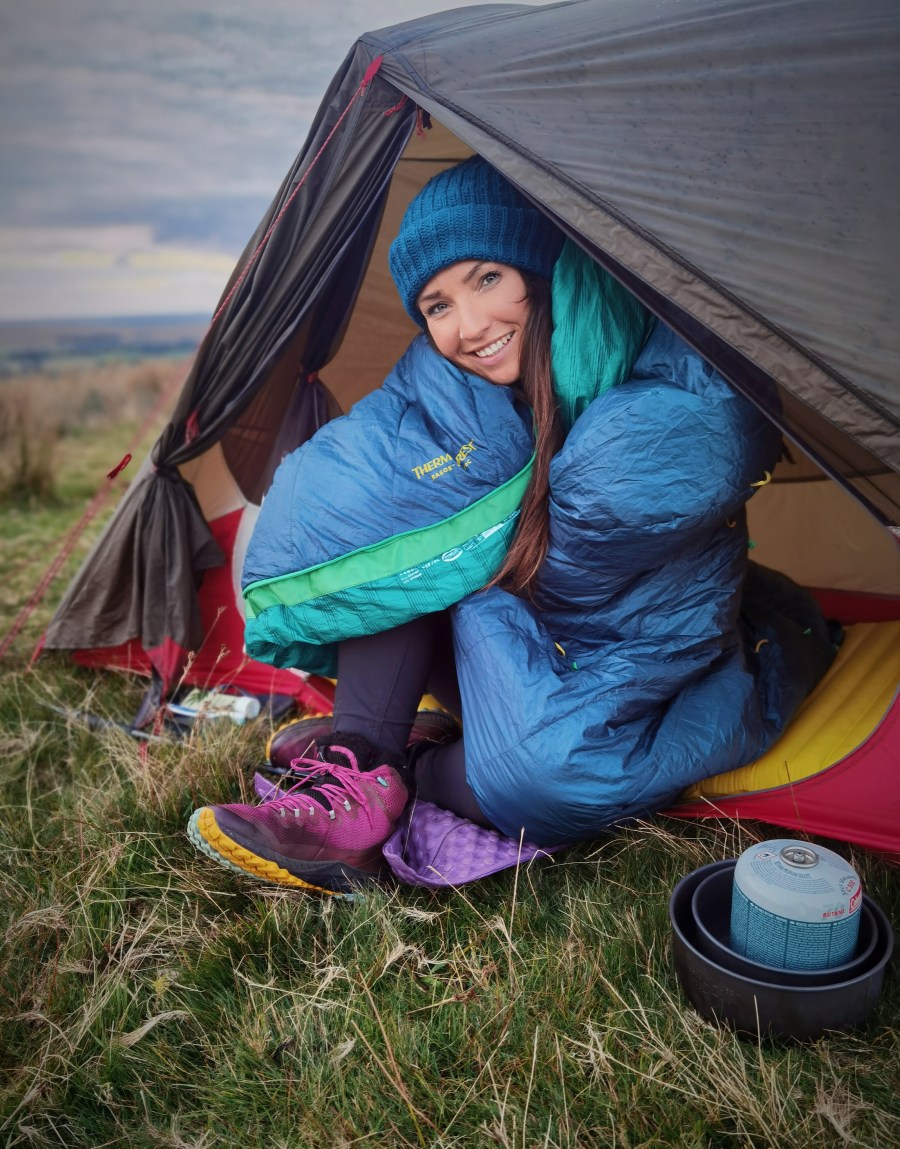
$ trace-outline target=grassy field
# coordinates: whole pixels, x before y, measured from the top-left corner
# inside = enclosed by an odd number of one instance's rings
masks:
[[[183,830],[195,805],[245,794],[269,732],[262,726],[210,728],[181,743],[139,744],[116,729],[94,734],[52,708],[81,708],[126,723],[136,711],[142,685],[119,676],[86,674],[54,656],[27,668],[31,651],[73,569],[101,524],[99,515],[0,666],[0,848],[4,894],[0,908],[0,1144],[8,1146],[336,1149],[353,1146],[535,1149],[865,1146],[880,1149],[900,1145],[898,977],[891,973],[867,1029],[804,1046],[743,1040],[704,1023],[685,1003],[671,969],[666,900],[683,873],[775,834],[768,827],[684,823],[662,819],[452,892],[386,887],[351,902],[317,899],[240,880],[194,852]],[[110,467],[120,460],[165,383],[163,368],[146,367],[136,382],[132,368],[104,388],[37,378],[30,383],[32,457],[48,461],[49,478],[24,480],[11,392],[0,392],[7,405],[0,587],[5,622],[10,625]],[[868,893],[900,924],[897,872],[863,851],[837,846],[860,869]],[[88,412],[68,415],[71,395],[92,393]],[[116,479],[105,515],[128,480]]]

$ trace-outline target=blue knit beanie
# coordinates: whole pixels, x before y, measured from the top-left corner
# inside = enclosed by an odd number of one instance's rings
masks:
[[[415,304],[422,289],[435,274],[459,260],[484,259],[503,263],[550,279],[564,236],[531,202],[518,192],[500,173],[477,154],[431,178],[408,207],[389,253],[390,270],[408,315],[424,329],[426,320]]]

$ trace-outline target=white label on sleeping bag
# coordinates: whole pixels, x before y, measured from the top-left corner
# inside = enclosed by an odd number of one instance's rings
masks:
[[[440,558],[433,558],[398,573],[396,577],[401,584],[415,581],[422,577],[424,572],[439,562],[453,563],[463,556],[464,552],[469,552],[475,550],[495,534],[516,519],[519,513],[518,508],[500,522],[487,528],[477,535],[467,540],[459,546],[453,547],[442,553]]]

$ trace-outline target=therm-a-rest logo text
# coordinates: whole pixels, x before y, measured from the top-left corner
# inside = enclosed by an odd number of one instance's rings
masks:
[[[472,453],[477,450],[476,444],[471,440],[460,447],[455,456],[445,453],[438,456],[421,465],[413,467],[412,471],[419,480],[427,476],[434,480],[447,473],[456,466],[466,468],[470,465]]]

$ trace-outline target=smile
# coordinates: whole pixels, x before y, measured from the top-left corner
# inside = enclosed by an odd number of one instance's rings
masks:
[[[484,348],[474,352],[475,356],[481,358],[485,358],[496,354],[512,339],[512,332]]]

